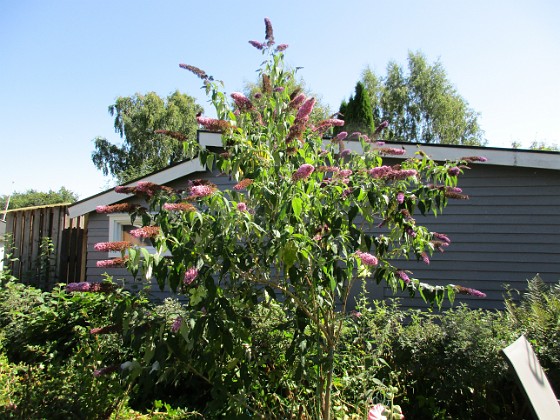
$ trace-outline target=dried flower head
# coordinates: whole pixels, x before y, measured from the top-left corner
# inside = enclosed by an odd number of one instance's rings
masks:
[[[462,157],[460,160],[468,162],[487,162],[487,158],[482,156],[469,156],[467,157]]]
[[[187,212],[196,211],[196,207],[191,204],[192,203],[184,202],[181,202],[177,203],[165,203],[162,207],[163,209],[167,211],[182,212]]]
[[[239,191],[244,189],[246,188],[253,183],[253,179],[247,178],[245,178],[236,184],[233,188],[235,191]]]
[[[187,70],[191,72],[203,80],[208,80],[209,76],[204,71],[197,67],[191,65],[185,64],[179,64],[180,67]]]
[[[118,204],[99,206],[96,207],[96,212],[101,214],[120,213],[131,213],[143,207],[139,206],[141,205],[130,203],[118,203]]]
[[[203,128],[209,131],[222,133],[226,131],[231,128],[231,124],[227,121],[207,117],[197,116],[197,121]]]
[[[188,140],[187,136],[181,132],[168,130],[154,130],[154,133],[159,134],[165,135],[174,139],[184,142]]]

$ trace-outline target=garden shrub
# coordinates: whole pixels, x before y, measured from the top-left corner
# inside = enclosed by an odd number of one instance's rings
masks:
[[[58,286],[51,292],[44,292],[11,280],[0,289],[0,322],[2,326],[1,349],[13,379],[10,383],[10,403],[3,408],[4,414],[19,418],[95,418],[111,412],[123,397],[125,384],[122,378],[116,374],[99,379],[94,376],[95,371],[124,358],[126,354],[119,336],[109,335],[98,336],[90,334],[93,328],[105,325],[112,320],[115,304],[119,301],[118,293],[107,295],[99,293],[68,293]]]
[[[265,42],[249,41],[265,57],[258,72],[261,83],[250,98],[237,91],[226,96],[223,83],[192,64],[179,65],[199,77],[215,108],[217,118],[197,117],[199,125],[222,136],[221,150],[203,148],[175,132],[159,131],[183,142],[185,148],[198,149],[198,159],[210,171],[216,170],[237,182],[231,189],[220,190],[206,179],[192,179],[178,188],[144,182],[115,188],[116,192],[136,195],[146,206],[130,205],[126,209],[142,226],[130,233],[152,241],[155,253],[122,241],[95,244],[97,252],[122,251],[121,258],[98,262],[102,267],[126,266],[134,277],[154,278],[162,289],[166,287],[183,296],[186,316],[174,334],[162,320],[152,320],[141,335],[130,329],[130,342],[138,348],[144,340],[144,356],[125,365],[133,378],[163,383],[182,374],[194,375],[208,385],[207,411],[229,417],[270,414],[331,419],[335,395],[342,382],[336,364],[341,349],[351,292],[361,279],[420,296],[437,305],[459,293],[482,297],[485,293],[458,285],[434,286],[415,278],[412,272],[399,269],[399,260],[414,259],[429,265],[430,256],[451,244],[445,233],[431,232],[415,218],[417,214],[441,213],[450,199],[468,199],[458,186],[459,177],[470,164],[487,159],[474,156],[438,163],[420,150],[407,157],[403,148],[387,147],[380,140],[387,122],[379,122],[373,134],[341,132],[333,137],[333,127],[342,127],[345,121],[335,118],[314,122],[310,117],[316,101],[295,88],[296,73],[284,65],[285,44],[276,45],[270,20],[265,18]],[[276,326],[253,318],[271,300],[283,314]],[[260,326],[284,331],[280,346],[272,346],[260,338],[274,336]],[[358,407],[373,408],[378,394],[375,386]],[[123,212],[123,204],[98,207],[100,213]],[[272,367],[253,357],[257,353],[274,362]],[[381,397],[392,404],[392,389]],[[397,165],[385,159],[402,156]],[[340,398],[338,412],[344,412],[345,402]],[[179,363],[174,354],[187,355]]]

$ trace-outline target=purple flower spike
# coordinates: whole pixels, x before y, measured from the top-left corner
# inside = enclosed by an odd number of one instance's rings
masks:
[[[400,270],[397,270],[395,274],[402,280],[407,284],[410,284],[411,281],[409,277],[404,271]]]
[[[344,140],[348,137],[348,133],[346,131],[342,131],[336,136],[336,140],[340,141]]]
[[[449,168],[447,172],[448,172],[448,174],[452,176],[456,176],[460,174],[460,168],[456,166]]]
[[[252,46],[259,50],[263,50],[265,46],[265,44],[257,41],[251,40],[249,41],[248,41]]]
[[[461,286],[456,286],[454,287],[457,293],[462,294],[470,295],[476,297],[485,298],[486,294],[478,290]]]
[[[274,45],[275,41],[274,40],[273,30],[272,25],[270,20],[267,16],[264,20],[265,22],[265,38],[267,41],[267,45],[270,46]]]
[[[292,179],[295,181],[303,179],[307,179],[313,172],[315,169],[313,165],[309,164],[302,164],[298,169],[292,176]]]
[[[298,120],[308,119],[308,118],[312,111],[316,101],[315,98],[309,98],[311,99],[307,99],[299,109],[296,118]]]

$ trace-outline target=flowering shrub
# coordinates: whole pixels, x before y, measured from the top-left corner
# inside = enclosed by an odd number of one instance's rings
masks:
[[[145,233],[149,227],[157,253],[150,255],[145,251],[142,256],[127,243],[99,244],[95,250],[120,250],[129,254],[123,261],[135,275],[141,267],[146,278],[155,277],[160,287],[168,286],[185,297],[191,319],[173,327],[191,347],[199,350],[198,360],[205,373],[193,364],[185,366],[221,391],[220,398],[230,398],[238,404],[231,413],[259,412],[250,396],[266,387],[255,386],[255,378],[271,379],[262,372],[272,369],[251,357],[259,349],[249,315],[260,301],[272,300],[286,317],[281,327],[291,343],[282,356],[292,369],[273,392],[279,393],[275,404],[284,411],[331,419],[334,363],[353,286],[359,281],[384,282],[394,291],[408,291],[436,304],[461,292],[483,297],[481,292],[455,285],[431,286],[398,268],[399,258],[415,258],[429,265],[429,255],[451,243],[447,235],[431,232],[415,221],[414,213],[441,212],[449,199],[468,199],[457,187],[458,176],[467,163],[484,160],[475,157],[439,164],[420,151],[396,164],[388,164],[383,157],[403,156],[407,151],[377,142],[386,123],[381,123],[371,138],[361,132],[329,138],[330,129],[344,125],[344,121],[330,118],[315,124],[309,119],[316,100],[288,88],[295,75],[283,66],[285,43],[276,47],[270,21],[266,19],[265,42],[250,41],[266,58],[259,72],[262,86],[251,99],[235,91],[228,100],[221,83],[196,66],[180,65],[200,78],[216,109],[217,118],[197,117],[202,128],[222,133],[223,149],[218,153],[201,148],[199,157],[209,170],[218,169],[238,182],[232,190],[221,191],[206,180],[193,180],[182,190],[141,182],[135,187],[117,187],[116,192],[133,193],[147,200],[150,210],[133,208],[133,215],[141,215]],[[313,392],[302,392],[297,384],[305,382]],[[143,362],[153,362],[149,354]],[[159,368],[166,361],[158,360]]]

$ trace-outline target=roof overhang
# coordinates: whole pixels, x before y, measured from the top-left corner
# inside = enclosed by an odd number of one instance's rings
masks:
[[[554,152],[472,146],[439,145],[432,145],[412,143],[387,143],[388,147],[402,147],[407,152],[398,158],[410,158],[420,149],[434,160],[439,161],[455,160],[469,156],[483,156],[487,158],[487,162],[478,164],[560,170],[560,153]],[[125,184],[125,186],[135,186],[139,181],[152,182],[158,184],[166,184],[182,177],[198,172],[207,171],[198,157],[166,168]],[[70,217],[77,217],[94,211],[97,206],[113,204],[133,196],[117,193],[111,189],[68,206],[68,213]],[[222,147],[221,133],[198,131],[198,142],[202,147],[218,148]],[[348,141],[345,147],[357,153],[363,153],[361,145],[358,141]]]
[[[126,186],[134,186],[140,181],[164,185],[174,180],[191,174],[197,172],[204,172],[205,168],[198,157],[169,167],[163,170],[151,174],[139,179],[123,185]],[[95,210],[97,206],[110,205],[126,199],[134,195],[128,194],[117,193],[112,189],[78,202],[68,207],[68,214],[71,218],[80,216],[86,214]]]

